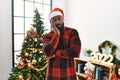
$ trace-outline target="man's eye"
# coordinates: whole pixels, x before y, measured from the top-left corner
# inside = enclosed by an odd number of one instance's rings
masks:
[[[55,22],[56,20],[57,19],[52,20]]]
[[[62,18],[59,18],[59,20],[62,20]]]

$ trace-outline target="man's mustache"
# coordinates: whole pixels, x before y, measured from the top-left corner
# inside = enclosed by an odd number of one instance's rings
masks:
[[[56,27],[61,27],[63,25],[59,24],[56,24]]]

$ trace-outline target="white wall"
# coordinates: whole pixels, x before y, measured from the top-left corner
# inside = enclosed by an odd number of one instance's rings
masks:
[[[120,0],[65,0],[67,1],[63,3],[62,6],[64,5],[66,14],[65,16],[67,16],[65,20],[67,25],[71,27],[76,28],[79,32],[81,38],[82,44],[82,52],[80,53],[83,53],[84,49],[92,49],[93,51],[97,51],[98,47],[98,45],[102,42],[106,40],[110,40],[111,41],[119,47],[120,47],[120,36],[119,38],[120,30]],[[62,3],[62,1],[57,1],[53,4],[57,4]],[[119,54],[120,56],[120,51]]]
[[[11,0],[2,0],[0,3],[0,80],[7,80],[8,77],[10,72],[11,72],[12,62],[12,26],[11,22],[12,24],[11,17],[12,17],[11,12]]]

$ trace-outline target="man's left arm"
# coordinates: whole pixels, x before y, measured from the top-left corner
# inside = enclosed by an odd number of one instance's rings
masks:
[[[59,50],[56,51],[56,57],[64,58],[68,58],[79,57],[79,56],[81,49],[81,41],[79,37],[79,35],[77,31],[78,30],[73,29],[71,32],[70,37],[71,35],[70,40],[70,47],[65,49]]]

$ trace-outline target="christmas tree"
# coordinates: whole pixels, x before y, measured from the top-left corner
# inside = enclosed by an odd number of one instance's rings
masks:
[[[37,9],[33,12],[35,12],[33,20],[32,28],[31,29],[27,31],[27,35],[25,37],[23,41],[22,48],[20,54],[18,55],[17,56],[18,63],[15,63],[15,65],[12,69],[12,73],[11,71],[10,76],[8,79],[9,80],[45,80],[46,71],[47,65],[47,60],[44,55],[42,50],[43,42],[43,38],[45,30],[43,24],[44,24],[42,20],[40,19],[42,19]]]

